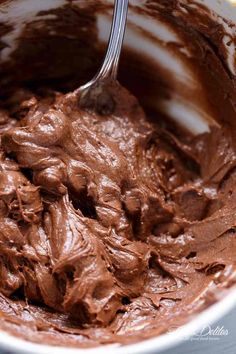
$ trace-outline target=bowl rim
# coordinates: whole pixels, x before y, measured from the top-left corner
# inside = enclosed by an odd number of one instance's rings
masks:
[[[27,340],[21,339],[4,331],[0,330],[0,349],[6,350],[18,354],[78,354],[82,353],[95,354],[100,354],[104,353],[104,349],[111,350],[112,354],[144,354],[159,353],[172,347],[181,344],[184,340],[189,339],[203,328],[212,324],[224,316],[236,307],[236,286],[234,286],[225,297],[198,314],[194,319],[175,330],[171,332],[160,335],[153,338],[141,341],[133,344],[121,345],[119,344],[103,345],[91,348],[80,348],[76,347],[72,348],[66,347],[62,347],[51,345],[34,343]]]

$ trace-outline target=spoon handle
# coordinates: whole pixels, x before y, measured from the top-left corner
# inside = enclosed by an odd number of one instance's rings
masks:
[[[126,24],[126,19],[127,17],[129,0],[115,0],[115,5],[113,15],[112,27],[110,33],[109,42],[107,50],[103,64],[100,70],[94,79],[95,80],[105,79],[109,77],[115,80],[117,76],[117,73],[120,55],[124,36]]]

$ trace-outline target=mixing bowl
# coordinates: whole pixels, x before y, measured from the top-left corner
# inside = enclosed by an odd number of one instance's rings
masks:
[[[180,35],[178,28],[170,24],[167,17],[161,17],[154,6],[159,1],[130,0],[130,8],[124,46],[124,52],[120,68],[120,80],[137,95],[143,105],[163,116],[170,117],[195,134],[203,133],[209,130],[209,126],[221,120],[225,113],[224,109],[212,104],[208,91],[213,90],[220,93],[220,85],[210,88],[204,77],[200,77],[195,64],[203,58],[192,58],[188,34],[195,28],[207,26],[203,17],[199,17],[199,13],[206,11],[224,30],[224,34],[218,38],[214,49],[223,52],[224,65],[233,78],[236,74],[236,57],[235,42],[230,40],[236,33],[236,8],[227,0],[179,0],[179,10],[174,14],[178,20],[183,20],[187,13],[191,13],[191,20],[186,21],[186,35]],[[83,19],[77,23],[64,8],[71,2],[64,0],[9,0],[0,2],[0,38],[1,44],[0,71],[1,75],[0,82],[2,89],[11,85],[13,81],[18,82],[23,77],[25,81],[50,82],[57,87],[68,90],[72,87],[63,87],[66,78],[75,75],[74,87],[88,80],[95,73],[103,55],[104,47],[109,35],[113,1],[101,1],[102,6],[96,13],[98,35],[95,39],[102,43],[96,57],[85,63],[81,59],[79,69],[77,58],[90,54],[91,40],[95,40],[85,34],[83,38],[84,24]],[[201,329],[226,315],[231,310],[236,312],[236,290],[233,286],[221,293],[218,300],[183,326],[166,334],[137,343],[124,346],[114,345],[88,349],[78,349],[48,346],[43,344],[36,344],[20,339],[2,331],[0,333],[0,350],[15,353],[45,354],[102,353],[106,350],[115,354],[122,353],[158,353],[175,346]],[[73,0],[73,5],[83,8],[92,5],[93,1]],[[227,110],[227,119],[233,119],[235,112],[232,107]],[[58,47],[58,39],[55,35],[56,31],[61,31],[61,45]],[[76,39],[78,32],[83,43],[83,51]],[[29,34],[24,30],[33,25],[33,32]],[[149,2],[149,11],[143,12],[142,8]],[[127,67],[130,68],[130,78],[126,78]],[[164,6],[168,6],[168,0],[159,2]],[[63,38],[63,28],[70,28]],[[62,67],[60,78],[55,74]],[[127,53],[132,53],[127,63]],[[32,56],[34,44],[37,48]],[[9,62],[13,57],[13,63],[9,67]]]

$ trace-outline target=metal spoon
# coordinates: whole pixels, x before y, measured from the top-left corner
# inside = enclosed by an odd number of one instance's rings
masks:
[[[80,87],[77,91],[79,98],[79,106],[84,109],[95,111],[101,114],[110,114],[114,108],[113,105],[113,101],[111,98],[111,94],[107,92],[107,87],[115,84],[119,85],[117,80],[116,80],[120,55],[125,31],[129,0],[115,0],[115,5],[113,15],[112,27],[111,29],[108,46],[104,61],[99,71],[92,80]]]

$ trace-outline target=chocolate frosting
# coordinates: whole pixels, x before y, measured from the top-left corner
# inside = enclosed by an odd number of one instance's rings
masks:
[[[236,259],[236,188],[236,153],[232,131],[225,123],[222,127],[212,126],[210,132],[195,136],[188,134],[179,127],[173,132],[163,121],[152,114],[145,114],[138,101],[131,93],[116,83],[111,83],[106,94],[110,100],[109,110],[98,113],[81,110],[78,103],[78,90],[65,94],[37,86],[36,89],[15,88],[1,101],[0,122],[1,150],[0,159],[0,294],[1,328],[31,341],[70,346],[92,346],[104,343],[126,343],[157,335],[182,324],[193,315],[216,301],[226,289],[235,283]],[[231,90],[232,80],[227,75],[227,89]],[[169,17],[174,5],[171,0],[172,8],[165,6]],[[222,68],[222,78],[227,73]]]

